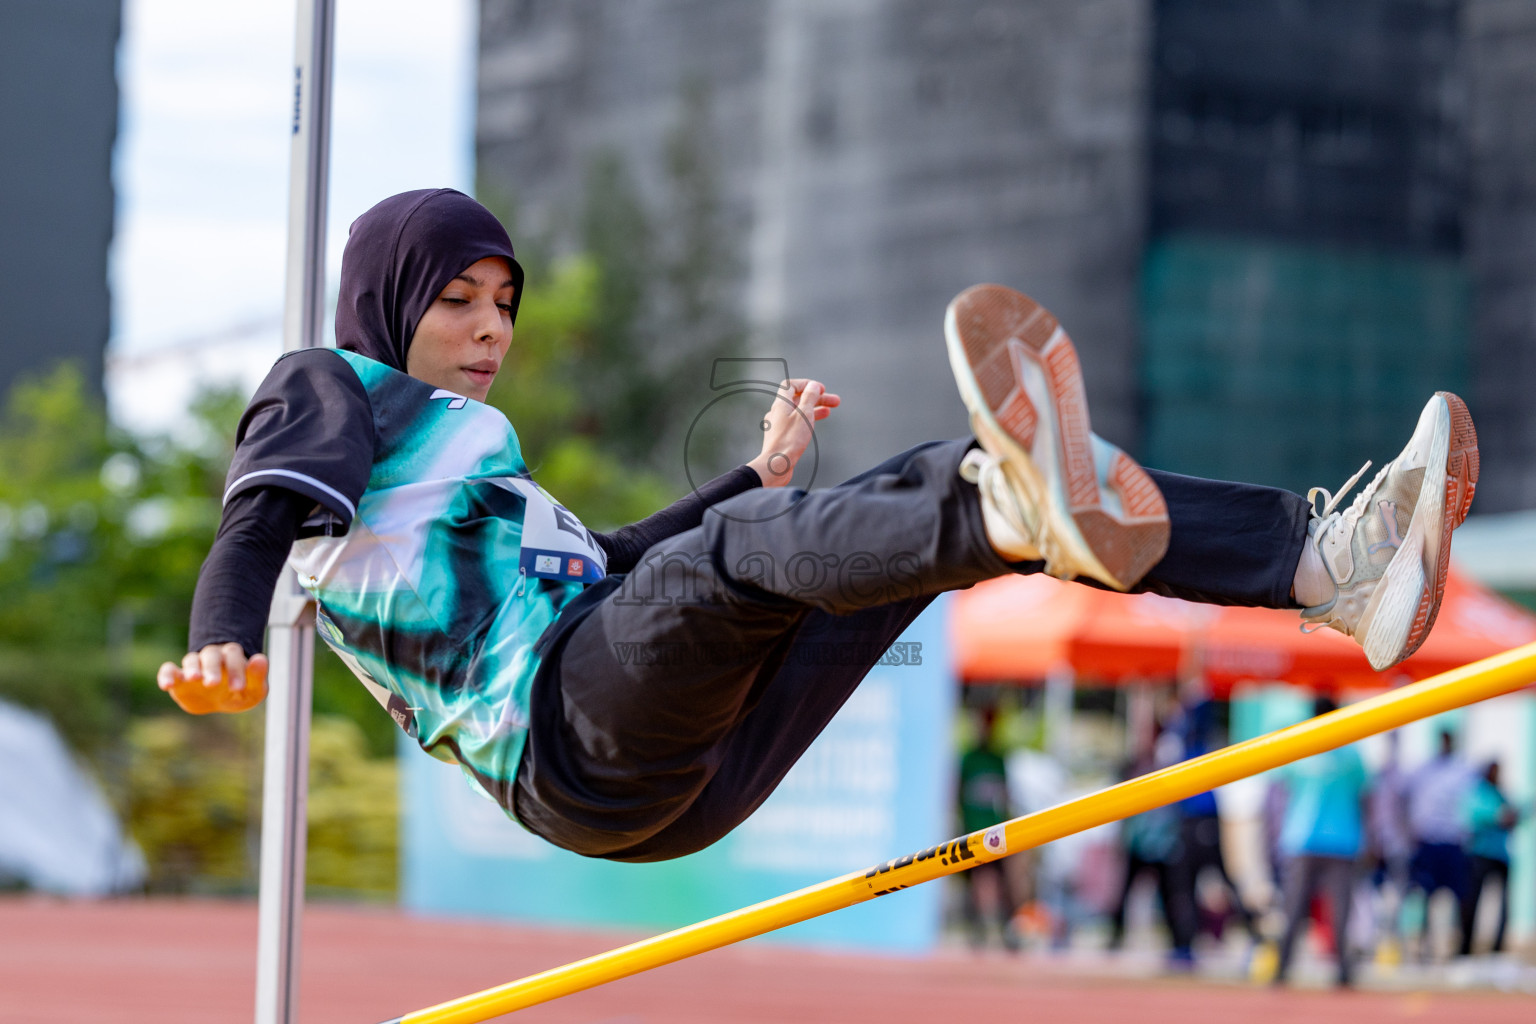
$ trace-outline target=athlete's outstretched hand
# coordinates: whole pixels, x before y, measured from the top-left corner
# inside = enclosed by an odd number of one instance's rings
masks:
[[[157,673],[157,684],[184,710],[193,714],[245,711],[259,704],[266,696],[268,659],[259,653],[247,659],[241,646],[237,642],[204,646],[201,651],[186,654],[180,666],[172,662],[164,662]]]
[[[839,395],[826,392],[825,385],[815,379],[795,378],[781,382],[778,393],[762,422],[764,436],[761,454],[747,464],[759,473],[765,487],[785,486],[790,483],[796,465],[810,442],[814,423],[827,417],[840,402]]]

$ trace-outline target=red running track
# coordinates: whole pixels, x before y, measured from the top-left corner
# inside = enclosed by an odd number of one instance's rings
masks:
[[[895,1024],[963,1020],[1015,1020],[1038,1024],[1193,1024],[1346,1024],[1406,1020],[1437,1024],[1528,1024],[1536,1018],[1536,997],[1487,993],[1423,993],[1272,991],[1189,980],[1154,981],[1059,970],[1046,958],[973,957],[955,952],[920,958],[888,958],[811,952],[761,943],[728,948],[502,1019],[595,1024]],[[246,902],[135,900],[77,903],[30,897],[0,898],[0,1024],[248,1024],[253,1014],[255,906]],[[634,937],[414,918],[397,911],[320,905],[306,910],[301,1024],[370,1024],[610,948]]]

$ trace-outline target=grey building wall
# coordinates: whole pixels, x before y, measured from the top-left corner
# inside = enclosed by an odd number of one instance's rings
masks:
[[[1195,231],[1423,253],[1460,253],[1466,181],[1464,70],[1459,59],[1459,0],[1245,0],[1241,3],[1213,3],[1209,0],[1154,0],[1152,232]]]
[[[1468,260],[1474,275],[1474,405],[1482,456],[1482,474],[1475,510],[1489,512],[1536,507],[1536,4],[1528,0],[1465,0],[1463,30],[1470,99],[1471,198],[1467,223]]]
[[[1151,185],[1151,268],[1166,266],[1170,238],[1221,235],[1230,286],[1223,293],[1222,264],[1197,267],[1212,330],[1205,365],[1166,350],[1162,340],[1190,330],[1192,301],[1162,317],[1149,301],[1142,320],[1147,389],[1146,454],[1160,464],[1210,475],[1240,475],[1258,468],[1260,479],[1298,487],[1341,476],[1366,455],[1382,461],[1427,391],[1450,387],[1466,395],[1478,425],[1483,463],[1477,512],[1536,507],[1536,226],[1536,4],[1526,0],[1251,0],[1155,0]],[[1207,411],[1203,431],[1164,429],[1174,419],[1192,420]],[[1242,350],[1247,335],[1265,339],[1263,359]],[[1219,442],[1202,447],[1191,435],[1212,436],[1215,424],[1227,424]],[[1292,412],[1288,422],[1269,410],[1275,405]],[[1249,243],[1246,264],[1233,241]]]
[[[113,228],[114,195],[110,170],[118,107],[115,59],[120,26],[119,0],[8,0],[0,5],[0,235],[0,396],[20,374],[45,369],[62,359],[78,359],[92,387],[99,392],[110,313],[106,262]]]
[[[1039,2],[865,0],[483,0],[478,135],[482,185],[521,200],[520,236],[571,225],[587,162],[600,150],[618,148],[651,196],[658,196],[661,141],[677,120],[682,82],[709,82],[728,213],[743,264],[739,292],[758,353],[788,356],[793,372],[825,377],[848,401],[820,433],[829,480],[901,445],[965,429],[939,345],[942,308],[956,291],[980,279],[1029,290],[1060,314],[1084,354],[1096,427],[1139,453],[1198,469],[1301,486],[1330,480],[1348,460],[1387,457],[1427,385],[1464,387],[1479,424],[1485,464],[1478,510],[1536,507],[1536,179],[1536,4],[1528,0],[1370,0],[1342,5],[1314,0],[1043,0]],[[1229,427],[1199,429],[1203,444],[1239,449],[1196,466],[1200,449],[1156,427],[1160,380],[1175,367],[1154,351],[1159,325],[1144,317],[1142,273],[1175,240],[1195,238],[1244,244],[1258,260],[1318,258],[1342,304],[1337,326],[1291,311],[1340,337],[1353,328],[1358,287],[1335,280],[1363,252],[1365,277],[1406,289],[1412,308],[1368,303],[1383,339],[1365,362],[1319,340],[1319,359],[1296,355],[1302,371],[1331,359],[1374,382],[1360,394],[1328,377],[1327,408],[1299,397],[1270,432],[1273,466],[1229,439]],[[1256,405],[1241,402],[1212,423],[1257,416]],[[1392,342],[1394,314],[1421,345]],[[1190,413],[1196,392],[1163,406]]]
[[[1028,291],[1060,315],[1083,354],[1096,427],[1104,436],[1134,448],[1138,421],[1134,293],[1146,201],[1143,169],[1148,8],[1146,0],[1043,0],[1037,3],[896,0],[483,0],[478,137],[481,188],[518,197],[521,234],[569,224],[587,161],[606,146],[620,149],[653,193],[660,140],[676,118],[682,84],[694,78],[710,83],[729,220],[740,231],[741,293],[757,354],[787,356],[792,373],[823,377],[846,404],[818,433],[825,483],[913,442],[963,433],[965,423],[943,353],[941,327],[945,303],[968,284],[994,280]]]
[[[1336,487],[1368,458],[1380,464],[1399,451],[1427,397],[1440,388],[1467,394],[1471,281],[1461,253],[1467,180],[1466,111],[1458,0],[1248,0],[1155,0],[1149,205],[1151,222],[1142,307],[1147,459],[1160,467],[1203,476],[1251,480],[1291,488]]]

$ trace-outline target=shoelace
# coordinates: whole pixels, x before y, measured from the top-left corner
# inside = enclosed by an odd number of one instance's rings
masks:
[[[1345,482],[1336,495],[1324,487],[1313,487],[1308,492],[1308,498],[1318,518],[1326,520],[1331,516],[1340,500],[1371,466],[1372,462],[1368,461]],[[1382,468],[1373,480],[1357,496],[1351,507],[1342,514],[1345,519],[1358,519],[1363,512],[1367,503],[1390,468],[1390,465]],[[1320,493],[1326,500],[1321,512],[1316,512],[1316,498]]]
[[[1382,468],[1371,481],[1357,495],[1350,507],[1341,512],[1337,511],[1337,506],[1343,497],[1369,469],[1372,463],[1369,459],[1356,473],[1349,478],[1336,494],[1322,487],[1311,488],[1308,492],[1308,500],[1312,505],[1314,514],[1322,521],[1315,532],[1319,545],[1324,536],[1340,525],[1354,526],[1365,513],[1371,500],[1391,467],[1390,463]],[[1338,616],[1331,616],[1326,619],[1305,620],[1301,626],[1302,633],[1310,633],[1340,620]],[[1321,512],[1317,511],[1316,502],[1319,494],[1326,499]]]
[[[1036,515],[1037,526],[1032,527],[1014,488],[1007,479],[1001,458],[977,447],[967,452],[959,468],[960,476],[990,497],[993,504],[1017,533],[1036,548],[1046,563],[1045,573],[1065,579],[1074,575],[1064,568],[1066,561],[1058,541],[1045,526],[1045,516]]]

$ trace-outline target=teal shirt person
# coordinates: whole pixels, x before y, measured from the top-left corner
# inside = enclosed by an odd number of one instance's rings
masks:
[[[283,358],[311,374],[355,374],[362,391],[350,433],[373,437],[371,475],[348,523],[320,522],[294,544],[289,563],[317,602],[316,631],[427,753],[458,766],[483,793],[506,807],[528,728],[531,685],[540,660],[534,645],[568,600],[604,575],[606,557],[589,530],[531,479],[513,427],[497,409],[437,388],[354,352],[314,349]]]
[[[1508,845],[1510,826],[1507,812],[1510,804],[1495,784],[1486,778],[1479,778],[1470,793],[1467,805],[1467,819],[1469,834],[1467,854],[1507,863],[1510,859]]]
[[[1362,802],[1369,786],[1369,776],[1358,750],[1350,746],[1316,755],[1281,769],[1280,780],[1288,791],[1288,800],[1279,838],[1280,850],[1288,856],[1307,855],[1354,859],[1361,854],[1364,836]]]
[[[515,431],[504,413],[480,401],[433,385],[357,352],[310,348],[283,356],[258,389],[242,422],[227,493],[273,484],[300,492],[318,503],[298,529],[287,562],[316,603],[316,632],[424,752],[460,767],[478,790],[508,810],[530,721],[532,685],[542,659],[537,643],[568,602],[606,574],[606,554],[594,534],[533,480]]]
[[[967,833],[988,828],[1007,819],[1009,807],[1006,768],[1004,758],[988,745],[969,750],[962,756],[959,771],[959,806],[962,828]]]
[[[1128,854],[1146,863],[1167,864],[1173,861],[1179,845],[1179,815],[1176,806],[1167,806],[1152,809],[1124,820],[1122,836]]]

